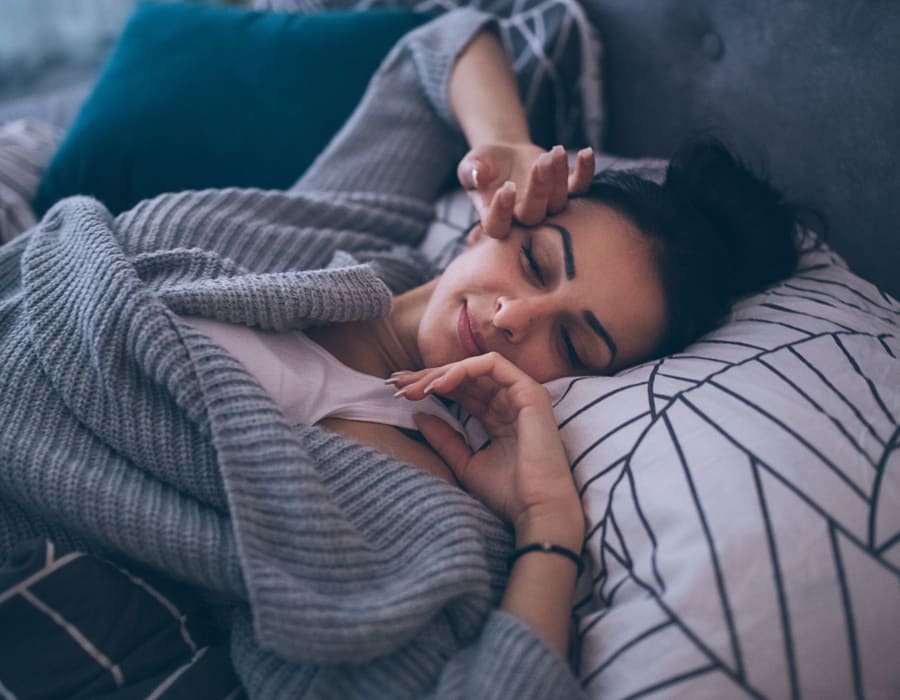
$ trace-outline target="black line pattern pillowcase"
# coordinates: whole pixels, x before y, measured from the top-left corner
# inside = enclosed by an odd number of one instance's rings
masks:
[[[900,697],[900,490],[900,304],[850,272],[838,256],[808,235],[797,275],[736,305],[729,322],[680,353],[606,377],[563,379],[548,384],[588,521],[585,551],[589,565],[579,584],[579,599],[574,611],[580,645],[580,676],[591,696],[609,698],[641,697],[657,691],[680,697]],[[464,193],[442,199],[424,249],[441,268],[452,255],[459,234],[474,218]],[[469,420],[470,441],[479,445],[481,429]]]

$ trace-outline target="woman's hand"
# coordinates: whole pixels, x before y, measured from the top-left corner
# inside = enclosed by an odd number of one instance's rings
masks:
[[[595,164],[593,152],[589,147],[577,153],[574,168],[570,171],[566,154],[562,146],[556,146],[548,152],[531,143],[491,143],[476,147],[468,152],[459,163],[457,173],[460,183],[469,194],[479,215],[485,233],[492,237],[502,238],[507,235],[513,218],[526,225],[536,225],[548,216],[564,209],[570,194],[580,194],[587,190],[593,177]]]
[[[584,531],[583,512],[558,430],[547,390],[498,353],[488,353],[439,367],[393,375],[392,381],[408,399],[419,400],[430,392],[451,398],[482,423],[491,439],[487,446],[473,453],[454,430],[438,418],[424,414],[417,417],[418,426],[431,447],[444,459],[464,488],[499,515],[512,523],[520,541],[550,540],[579,552]]]

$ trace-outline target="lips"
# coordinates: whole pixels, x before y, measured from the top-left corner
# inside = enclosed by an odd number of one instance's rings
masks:
[[[487,349],[485,345],[484,340],[475,330],[473,320],[469,314],[467,309],[467,305],[464,303],[461,308],[458,318],[457,327],[458,334],[461,345],[467,357],[486,353]]]

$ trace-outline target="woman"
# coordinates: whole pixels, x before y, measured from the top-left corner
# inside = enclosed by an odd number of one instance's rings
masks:
[[[419,401],[431,393],[455,400],[484,424],[493,440],[474,454],[459,435],[431,412],[416,415],[416,425],[433,452],[392,427],[326,417],[320,424],[402,458],[462,486],[515,527],[517,549],[549,542],[576,554],[581,548],[584,521],[547,392],[539,384],[566,375],[611,373],[683,347],[714,326],[736,298],[790,274],[795,264],[792,214],[775,191],[738,165],[722,146],[707,141],[688,146],[674,157],[663,187],[630,174],[594,174],[591,149],[579,152],[571,173],[562,147],[546,152],[533,144],[513,75],[496,35],[484,30],[475,35],[458,58],[448,86],[450,106],[471,150],[458,164],[458,179],[471,193],[482,220],[468,234],[468,247],[439,277],[397,296],[387,319],[319,328],[307,333],[345,363],[388,380],[400,397]],[[544,549],[515,561],[501,607],[525,620],[563,656],[567,650],[568,619],[577,568]],[[298,187],[302,190],[329,162],[326,157]]]
[[[580,686],[565,665],[570,613],[584,529],[583,515],[543,381],[570,374],[612,373],[703,333],[725,311],[731,298],[788,272],[792,263],[791,220],[773,192],[741,170],[720,149],[703,147],[675,160],[664,188],[627,175],[591,180],[592,156],[581,154],[571,175],[559,149],[546,154],[532,144],[508,66],[484,14],[461,10],[414,32],[386,61],[350,122],[288,195],[244,190],[162,196],[110,221],[92,201],[64,201],[0,260],[2,278],[3,363],[21,394],[0,402],[0,419],[18,439],[3,442],[2,500],[16,504],[0,528],[3,543],[41,531],[96,551],[116,551],[246,604],[232,614],[232,658],[250,695],[319,694],[393,697],[429,693],[450,697],[576,697]],[[406,400],[418,401],[432,393],[457,401],[484,424],[492,441],[475,452],[440,419],[425,414],[415,421],[426,443],[390,425],[332,415],[311,428],[292,429],[253,376],[196,319],[281,332],[299,328],[352,370],[389,380]],[[434,280],[422,280],[423,260],[391,244],[419,240],[431,215],[431,203],[458,160],[460,178],[476,199],[483,221],[469,233],[470,248]],[[513,547],[505,528],[445,483],[408,472],[409,463],[460,485],[513,527]],[[773,239],[750,261],[740,238],[720,242],[726,228]],[[693,203],[711,175],[721,201]],[[382,280],[344,256],[340,249],[372,264]],[[733,227],[734,211],[752,213]]]

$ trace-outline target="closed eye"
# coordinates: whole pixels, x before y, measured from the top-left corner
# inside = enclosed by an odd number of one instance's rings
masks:
[[[567,352],[567,358],[571,366],[576,369],[584,366],[580,359],[567,331],[563,329],[562,334],[563,341]]]
[[[545,286],[545,280],[533,254],[533,246],[530,244],[521,246],[521,250],[525,258],[527,265],[531,272],[537,279],[540,282],[541,286]]]

